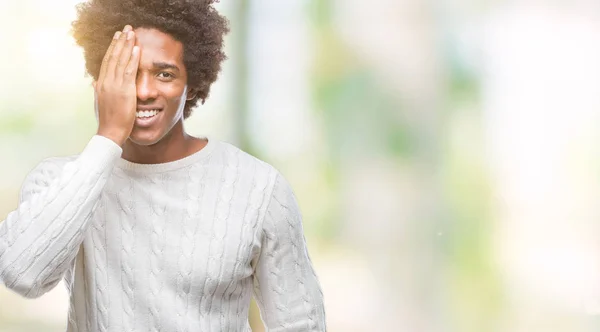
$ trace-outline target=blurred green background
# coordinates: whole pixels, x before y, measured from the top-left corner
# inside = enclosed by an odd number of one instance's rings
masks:
[[[600,7],[592,1],[352,0],[228,0],[217,6],[231,21],[232,32],[227,38],[228,60],[209,100],[186,121],[187,131],[197,136],[210,135],[234,144],[277,167],[291,181],[303,213],[307,242],[324,291],[329,331],[526,331],[597,331],[600,327],[600,158],[600,60]],[[96,131],[90,78],[84,75],[83,56],[68,34],[78,0],[0,0],[0,157],[0,219],[16,208],[19,188],[25,176],[44,157],[78,154]],[[67,291],[61,285],[40,299],[28,301],[0,287],[0,332],[66,330]],[[254,331],[263,331],[255,306],[250,315]]]

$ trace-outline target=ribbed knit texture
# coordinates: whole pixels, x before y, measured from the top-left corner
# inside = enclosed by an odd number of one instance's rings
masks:
[[[70,294],[70,305],[67,332],[98,331],[250,331],[247,316],[253,290],[268,331],[326,331],[322,292],[307,251],[299,208],[290,185],[275,168],[229,144],[210,137],[207,145],[195,154],[173,162],[153,165],[135,164],[120,158],[122,151],[115,143],[101,136],[94,136],[80,155],[46,159],[28,175],[22,188],[19,206],[0,225],[0,282],[25,297],[38,297],[54,288],[62,278]]]

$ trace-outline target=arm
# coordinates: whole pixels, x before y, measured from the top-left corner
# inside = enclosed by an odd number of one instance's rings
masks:
[[[78,158],[61,167],[51,162],[44,162],[31,172],[23,185],[21,199],[18,209],[10,213],[5,221],[0,224],[0,281],[9,288],[26,297],[38,297],[53,288],[59,281],[76,255],[90,221],[100,194],[122,152],[122,146],[129,136],[135,123],[137,98],[135,81],[140,57],[139,47],[135,46],[135,34],[128,24],[122,32],[116,32],[105,54],[98,78],[94,83],[95,105],[99,123],[98,131]]]
[[[0,223],[0,281],[10,289],[26,297],[35,298],[54,288],[68,268],[77,253],[102,190],[109,177],[116,162],[120,157],[122,149],[112,141],[102,136],[94,136],[77,159],[62,165],[58,164],[55,159],[47,159],[30,172],[22,186],[20,202],[17,209],[9,214],[6,219]]]
[[[276,332],[303,331],[326,331],[323,296],[319,282],[312,265],[307,249],[302,226],[302,217],[292,190],[288,182],[278,173],[276,177],[271,198],[263,222],[263,229],[261,251],[257,259],[253,263],[254,267],[255,297],[260,308],[262,318],[268,331]]]

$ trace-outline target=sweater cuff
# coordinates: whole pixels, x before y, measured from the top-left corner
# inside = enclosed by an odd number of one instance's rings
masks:
[[[94,135],[88,143],[80,156],[82,160],[85,160],[85,163],[93,165],[102,169],[108,166],[114,166],[117,160],[119,160],[123,151],[121,147],[113,141],[101,135]]]

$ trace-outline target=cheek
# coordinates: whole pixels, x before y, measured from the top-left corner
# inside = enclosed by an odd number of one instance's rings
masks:
[[[167,100],[168,104],[180,104],[180,103],[185,101],[186,97],[185,88],[185,86],[177,86],[173,85],[163,90],[163,94]]]

